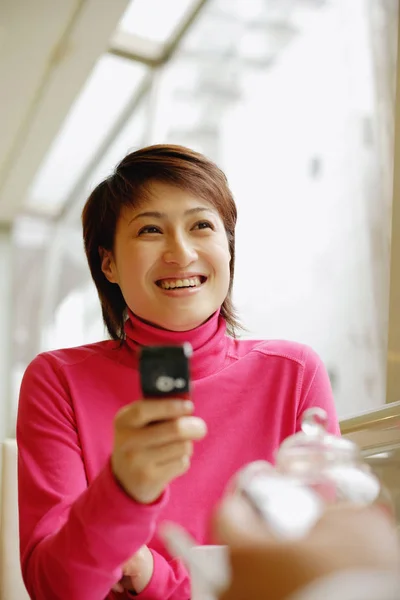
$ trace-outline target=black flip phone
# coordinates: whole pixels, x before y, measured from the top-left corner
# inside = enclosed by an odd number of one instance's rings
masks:
[[[177,346],[146,346],[141,349],[139,360],[139,369],[143,398],[178,398],[189,399],[190,395],[190,357],[192,354],[192,346],[188,343]]]

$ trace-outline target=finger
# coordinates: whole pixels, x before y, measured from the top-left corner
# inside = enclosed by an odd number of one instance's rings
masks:
[[[168,463],[173,461],[178,460],[186,456],[190,459],[193,453],[193,443],[187,440],[183,441],[176,442],[155,448],[153,448],[149,451],[151,458],[157,466],[162,466]]]
[[[182,475],[187,472],[190,467],[190,458],[186,455],[182,457],[160,466],[157,466],[155,470],[156,474],[158,471],[158,477],[166,484],[175,478]]]
[[[143,555],[147,549],[147,546],[143,546],[138,550],[137,550],[133,556],[124,564],[122,568],[123,576],[136,576],[137,572],[140,567],[140,563]]]
[[[115,427],[122,427],[141,428],[153,422],[174,419],[181,416],[191,414],[194,409],[193,401],[187,400],[170,399],[156,400],[148,400],[143,400],[137,401],[125,407],[118,412],[115,418]]]
[[[196,441],[201,439],[207,434],[207,427],[204,421],[197,417],[185,417],[158,423],[135,431],[133,436],[131,428],[126,428],[124,432],[125,440],[121,445],[122,451],[128,451],[133,449],[165,446],[165,445],[176,442],[190,440]]]

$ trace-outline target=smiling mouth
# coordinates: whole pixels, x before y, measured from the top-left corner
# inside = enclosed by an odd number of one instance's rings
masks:
[[[204,276],[193,276],[193,277],[181,279],[171,278],[167,279],[163,279],[156,281],[156,285],[162,289],[167,290],[177,289],[192,288],[196,288],[201,286],[208,278]]]

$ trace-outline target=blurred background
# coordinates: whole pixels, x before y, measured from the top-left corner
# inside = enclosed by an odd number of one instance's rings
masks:
[[[27,364],[41,351],[100,340],[105,336],[98,299],[84,257],[79,213],[90,191],[130,151],[151,143],[173,142],[193,147],[216,161],[225,170],[238,205],[237,266],[234,297],[248,337],[293,339],[315,347],[328,367],[341,419],[399,400],[400,319],[397,315],[400,297],[395,275],[400,270],[400,197],[393,183],[395,148],[398,0],[70,0],[2,0],[0,7],[0,405],[1,438],[13,434],[20,381]]]

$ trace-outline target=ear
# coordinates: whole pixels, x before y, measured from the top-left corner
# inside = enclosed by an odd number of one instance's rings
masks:
[[[111,251],[105,249],[99,246],[99,252],[101,263],[101,269],[103,273],[109,282],[114,283],[118,283],[117,272],[115,262]]]

